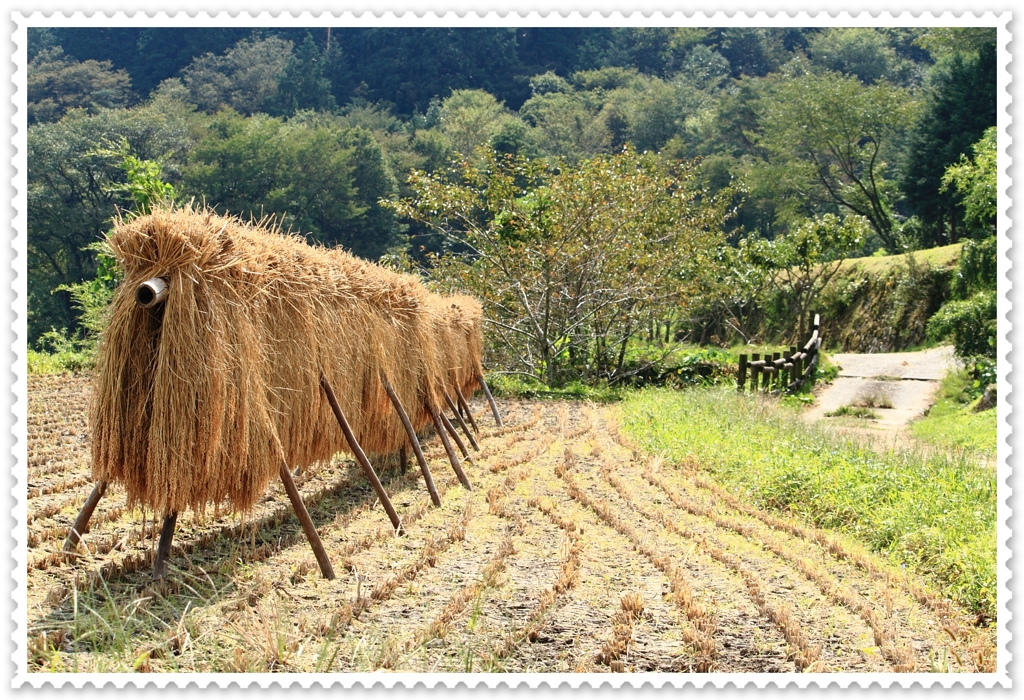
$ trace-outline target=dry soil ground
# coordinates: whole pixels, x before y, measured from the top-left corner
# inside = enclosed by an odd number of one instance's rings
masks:
[[[696,464],[670,466],[633,450],[617,428],[616,408],[575,403],[504,401],[505,429],[497,429],[480,402],[472,402],[482,430],[481,450],[467,468],[474,490],[459,486],[435,437],[427,441],[427,454],[444,503],[433,509],[418,473],[386,469],[384,480],[408,533],[396,538],[369,485],[350,462],[338,460],[305,473],[298,482],[339,578],[323,580],[282,489],[276,485],[247,520],[213,514],[180,517],[168,581],[157,588],[148,578],[156,533],[151,515],[124,510],[124,494],[114,487],[101,502],[82,548],[70,558],[61,553],[62,539],[91,488],[85,415],[89,381],[72,377],[29,378],[28,499],[28,661],[32,670],[331,671],[370,670],[439,671],[964,671],[993,670],[995,639],[926,587],[851,542],[790,519],[753,508],[707,479]]]

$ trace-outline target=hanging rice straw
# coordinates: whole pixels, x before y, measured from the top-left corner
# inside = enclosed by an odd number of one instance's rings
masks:
[[[303,238],[186,206],[154,210],[151,214],[117,221],[109,242],[126,276],[112,303],[110,322],[101,339],[91,410],[93,478],[125,485],[129,501],[165,513],[227,502],[233,510],[246,512],[261,498],[270,480],[278,476],[282,459],[294,469],[349,450],[320,386],[320,371],[330,380],[357,439],[367,453],[393,453],[409,440],[379,377],[386,376],[418,429],[432,421],[425,405],[442,408],[446,388],[457,386],[465,393],[477,389],[482,347],[480,304],[470,297],[443,298],[428,292],[416,277],[391,272],[341,251],[310,247]]]

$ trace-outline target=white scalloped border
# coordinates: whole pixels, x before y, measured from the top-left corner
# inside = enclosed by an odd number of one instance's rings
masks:
[[[202,688],[297,687],[391,688],[486,687],[572,688],[609,686],[614,688],[711,687],[884,687],[1011,687],[1010,546],[1011,489],[1009,405],[1012,325],[1010,240],[1011,140],[1010,11],[915,13],[826,11],[770,12],[717,11],[713,13],[588,11],[437,11],[255,12],[140,12],[13,12],[13,115],[12,120],[13,172],[13,263],[3,274],[12,274],[13,308],[12,341],[13,366],[12,495],[16,545],[10,553],[14,563],[11,620],[12,662],[16,670],[10,687],[183,687],[192,684]],[[27,558],[26,495],[26,357],[23,339],[26,334],[26,180],[25,75],[27,26],[223,26],[227,24],[238,26],[394,26],[398,27],[595,26],[997,26],[998,65],[997,122],[999,129],[998,167],[1005,178],[999,192],[999,245],[998,314],[1006,323],[998,337],[998,356],[1007,359],[999,370],[998,476],[999,626],[997,634],[997,672],[990,674],[664,674],[421,674],[417,673],[305,674],[27,674],[25,570]]]

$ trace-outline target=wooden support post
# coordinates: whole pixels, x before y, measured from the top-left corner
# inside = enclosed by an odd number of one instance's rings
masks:
[[[809,378],[813,385],[815,378],[816,369],[819,363],[819,359],[821,340],[820,334],[816,339],[814,349],[814,354],[809,369]]]
[[[756,394],[759,389],[759,382],[761,374],[761,365],[755,365],[752,367],[751,378],[751,391]],[[760,361],[760,353],[752,353],[752,361],[756,362]]]
[[[774,368],[772,377],[773,379],[773,384],[772,389],[775,391],[779,390],[781,377],[781,369],[774,363],[781,357],[781,353],[776,352],[772,354],[772,361]]]
[[[417,436],[408,415],[395,392],[391,386],[386,376],[382,374],[381,379],[385,389],[406,430],[408,438],[421,469],[422,474],[433,504],[439,508],[441,502]]]
[[[349,446],[371,484],[386,512],[393,526],[399,535],[403,532],[401,521],[373,468],[359,444],[348,422],[343,413],[331,386],[325,375],[321,373],[321,386],[326,395],[337,420],[348,442]]]
[[[442,411],[438,411],[437,413],[442,424],[445,428],[458,447],[463,456],[464,460],[469,462],[474,463],[472,458],[465,444],[462,440],[452,424]]]
[[[409,464],[407,446],[402,444],[399,451],[400,472],[403,476],[407,473]]]
[[[322,574],[325,579],[331,580],[335,579],[335,574],[325,549],[298,491],[287,465],[282,461],[280,465],[280,476],[290,501],[303,529],[304,533],[312,548]]]
[[[455,417],[460,426],[466,435],[471,445],[476,451],[480,451],[480,448],[473,435],[462,416],[459,413],[458,407],[449,395],[445,394],[445,400]]]
[[[503,422],[497,408],[496,404],[490,391],[482,375],[478,375],[477,378],[483,389],[490,406],[497,425],[500,428],[504,427]]]
[[[737,387],[738,391],[743,392],[745,387],[747,371],[747,354],[739,354],[739,362],[737,378]]]
[[[167,515],[164,519],[156,555],[152,576],[155,581],[160,581],[164,579],[166,575],[167,561],[171,551],[172,540],[178,514],[176,510]]]
[[[426,403],[426,408],[431,417],[437,432],[440,438],[448,456],[453,469],[458,477],[461,484],[468,490],[472,490],[470,483],[461,466],[452,446],[438,412],[430,405]]]
[[[458,386],[456,386],[455,390],[458,401],[461,406],[466,417],[469,421],[474,431],[479,434],[479,428],[464,396]]]
[[[93,490],[87,499],[66,538],[63,547],[65,551],[73,550],[81,540],[81,536],[87,531],[89,521],[99,501],[105,493],[107,486],[107,482],[100,480],[95,485]]]

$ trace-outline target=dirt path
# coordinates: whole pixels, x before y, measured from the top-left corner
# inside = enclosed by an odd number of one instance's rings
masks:
[[[833,355],[831,360],[841,368],[838,377],[817,394],[815,404],[804,413],[805,420],[812,422],[824,420],[835,424],[842,430],[864,434],[887,443],[901,439],[909,423],[924,414],[934,401],[934,395],[944,375],[956,366],[952,347],[940,347],[921,351],[902,353],[855,354],[851,353]],[[872,410],[878,418],[827,417],[844,406],[853,406]]]
[[[460,488],[435,438],[427,441],[427,455],[444,501],[433,509],[417,473],[386,470],[383,478],[408,532],[396,538],[369,485],[348,461],[338,461],[309,470],[298,483],[339,577],[324,581],[282,491],[274,487],[249,519],[181,517],[166,585],[154,588],[148,574],[157,532],[141,513],[124,511],[122,493],[115,489],[100,503],[84,548],[74,559],[60,555],[61,540],[90,489],[84,412],[89,386],[79,379],[29,378],[29,662],[31,670],[268,671],[752,671],[976,671],[993,667],[995,638],[919,581],[841,537],[752,507],[707,479],[696,466],[670,466],[635,451],[619,432],[616,407],[550,402],[501,401],[507,427],[496,429],[481,401],[471,402],[482,423],[481,451],[467,468],[474,490]]]

